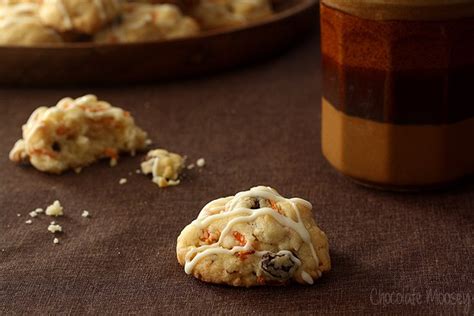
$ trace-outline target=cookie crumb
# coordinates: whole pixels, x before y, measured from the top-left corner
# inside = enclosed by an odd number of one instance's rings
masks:
[[[41,208],[37,208],[33,211],[37,213],[37,214],[42,213],[45,211]]]
[[[51,221],[50,223],[51,225],[55,225],[57,223],[55,221]]]
[[[35,211],[33,211],[29,213],[29,216],[34,218],[34,217],[38,216],[38,213]]]
[[[136,174],[140,174],[141,172],[141,170],[140,169],[136,169],[135,172]]]
[[[115,158],[111,158],[109,163],[110,167],[115,167],[117,164],[117,159]]]
[[[180,173],[184,167],[184,158],[178,154],[170,152],[164,149],[155,149],[148,152],[145,161],[141,163],[141,172],[146,175],[151,173],[153,177],[151,180],[161,188],[164,187],[178,185],[180,182],[179,177]]]
[[[80,215],[85,218],[86,218],[90,216],[90,214],[87,210],[83,210],[82,214]]]
[[[22,215],[19,213],[17,213],[17,217],[20,217]]]
[[[126,178],[122,178],[119,180],[119,184],[122,185],[126,183],[127,183],[127,179]]]
[[[201,168],[205,166],[206,162],[204,158],[200,158],[196,161],[196,165]]]
[[[79,168],[74,168],[74,172],[77,174],[81,173],[82,169],[81,167],[77,167]]]
[[[26,220],[25,223],[27,224],[31,224],[32,222],[32,220],[30,219],[28,220]]]
[[[53,241],[54,244],[59,244],[59,239],[58,238],[54,238]]]
[[[194,168],[195,166],[193,163],[191,165],[190,163],[187,167],[188,170],[190,170]]]
[[[54,217],[61,216],[65,213],[63,213],[63,208],[58,200],[55,200],[53,204],[47,207],[46,212],[45,210],[46,215],[51,216],[56,216]]]
[[[145,146],[146,144],[147,146],[152,144],[152,140],[151,139],[147,139],[145,142]]]
[[[47,229],[48,229],[51,233],[62,232],[62,227],[60,225],[56,224],[50,224]]]

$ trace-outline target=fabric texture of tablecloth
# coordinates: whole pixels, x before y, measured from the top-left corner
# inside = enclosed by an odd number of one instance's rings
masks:
[[[100,314],[134,313],[138,314],[177,313],[215,314],[220,313],[374,313],[473,313],[474,185],[469,183],[444,191],[419,194],[399,194],[372,190],[356,185],[333,170],[322,156],[320,146],[320,102],[321,94],[319,37],[314,37],[280,56],[259,64],[203,78],[162,83],[113,87],[92,87],[49,89],[0,89],[0,265],[0,314]],[[329,236],[333,269],[313,286],[292,285],[286,287],[236,288],[206,284],[186,274],[175,258],[176,238],[183,227],[193,220],[204,205],[212,199],[233,194],[259,184],[270,185],[286,197],[301,197],[311,201],[318,224]],[[147,131],[156,145],[188,156],[188,162],[204,156],[208,164],[204,168],[188,171],[180,186],[160,189],[145,176],[134,174],[143,156],[123,157],[114,169],[105,161],[86,168],[79,175],[72,172],[59,176],[40,173],[31,167],[15,165],[8,160],[8,151],[21,134],[21,126],[35,108],[41,105],[53,105],[64,96],[75,97],[91,92],[115,105],[131,111],[139,125]],[[41,215],[27,226],[28,213],[38,207],[45,207],[57,199],[64,205],[65,215],[57,220],[63,227],[59,245],[52,244],[53,235],[46,229],[51,218]],[[81,218],[83,208],[90,212],[91,218]],[[119,185],[119,178],[128,178],[127,184]]]

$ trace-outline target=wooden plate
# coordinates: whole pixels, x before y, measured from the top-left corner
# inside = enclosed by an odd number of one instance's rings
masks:
[[[52,46],[18,47],[8,46],[0,47],[0,85],[33,85],[37,86],[83,84],[107,84],[156,80],[194,76],[244,64],[276,53],[286,48],[309,32],[317,23],[317,0],[288,0],[278,2],[275,15],[265,20],[229,30],[208,32],[196,37],[182,39],[141,43],[114,44],[72,43],[62,46]]]

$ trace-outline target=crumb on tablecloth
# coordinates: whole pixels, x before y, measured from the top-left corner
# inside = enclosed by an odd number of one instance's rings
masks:
[[[50,224],[47,229],[48,229],[51,233],[62,232],[62,227],[60,225],[56,224]]]
[[[61,216],[65,213],[63,213],[63,208],[58,200],[55,200],[53,204],[47,207],[46,212],[45,210],[46,215],[51,216],[56,216],[54,217]]]

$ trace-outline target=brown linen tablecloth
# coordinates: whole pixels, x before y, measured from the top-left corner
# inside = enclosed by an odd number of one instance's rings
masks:
[[[400,194],[369,190],[352,183],[334,171],[322,157],[320,147],[320,67],[319,40],[316,36],[282,56],[261,64],[222,74],[194,80],[124,87],[47,89],[0,89],[0,166],[0,314],[21,313],[61,314],[174,313],[327,313],[368,312],[473,313],[473,232],[474,186],[470,183],[446,191],[420,194]],[[259,184],[271,185],[286,196],[306,198],[313,203],[315,218],[329,237],[333,269],[313,286],[292,285],[287,287],[235,288],[205,284],[185,274],[175,258],[176,237],[208,201],[244,190]],[[53,105],[64,96],[78,96],[91,92],[115,105],[129,109],[158,146],[187,155],[190,160],[206,157],[206,168],[190,170],[180,186],[160,190],[146,176],[134,174],[142,157],[124,157],[114,169],[105,161],[84,169],[81,174],[68,173],[60,176],[43,174],[30,167],[16,166],[8,160],[8,151],[20,135],[20,128],[34,109],[41,105]],[[53,236],[46,228],[51,218],[42,215],[27,226],[28,212],[51,203],[58,198],[65,208],[65,217],[58,219],[65,230],[58,245],[52,244]],[[91,219],[81,218],[83,208],[91,212]],[[118,183],[123,176],[129,180],[124,186]]]

